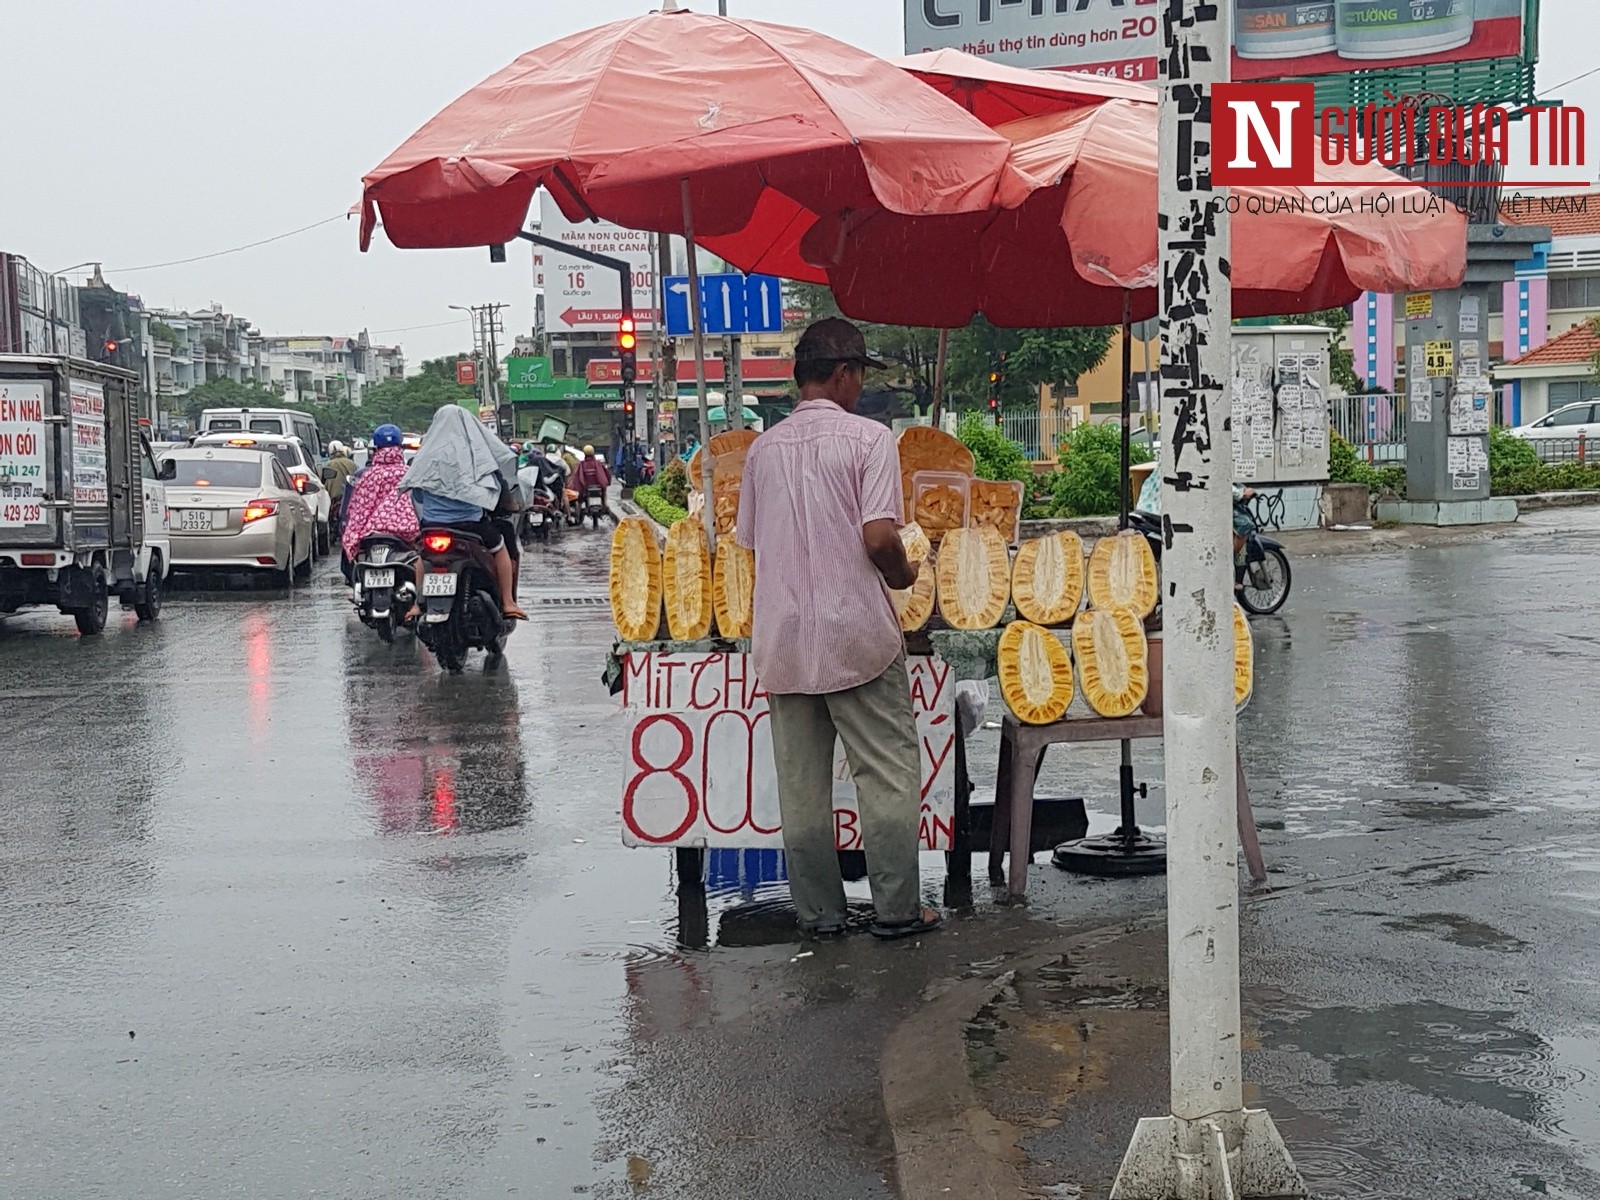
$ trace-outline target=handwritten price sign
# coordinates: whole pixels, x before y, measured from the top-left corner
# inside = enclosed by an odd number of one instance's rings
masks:
[[[623,705],[629,716],[622,802],[623,842],[629,846],[783,847],[767,700],[746,654],[631,653],[624,658]],[[921,838],[925,850],[950,850],[953,844],[954,812],[955,681],[949,665],[936,657],[908,658],[908,672],[921,758]],[[855,790],[840,744],[834,748],[833,792],[836,839],[840,850],[863,848]]]

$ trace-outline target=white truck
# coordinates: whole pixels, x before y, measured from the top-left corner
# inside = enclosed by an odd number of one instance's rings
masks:
[[[137,377],[130,371],[65,356],[0,355],[0,614],[10,614],[25,606],[52,605],[74,618],[82,634],[99,634],[106,622],[111,594],[147,621],[157,617],[170,560],[165,489],[137,419]]]

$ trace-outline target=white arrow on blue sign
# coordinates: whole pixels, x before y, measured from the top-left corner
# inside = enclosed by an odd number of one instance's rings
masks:
[[[778,277],[766,275],[713,274],[700,277],[700,312],[704,333],[714,335],[781,331],[783,314],[782,285]],[[692,332],[689,305],[689,284],[686,276],[665,277],[666,332],[670,336],[687,336]]]

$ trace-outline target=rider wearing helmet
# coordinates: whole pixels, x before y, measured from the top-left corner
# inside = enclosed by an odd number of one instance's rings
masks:
[[[390,533],[410,541],[415,539],[419,531],[417,515],[409,496],[397,488],[406,468],[402,448],[402,431],[394,424],[382,424],[373,431],[371,459],[357,480],[352,481],[347,493],[342,538],[347,578],[362,539],[372,533]]]
[[[601,490],[603,512],[615,522],[617,518],[606,503],[605,494],[611,482],[611,478],[601,455],[596,454],[592,445],[584,445],[583,450],[583,457],[572,474],[572,485],[581,499],[588,488],[598,486]]]

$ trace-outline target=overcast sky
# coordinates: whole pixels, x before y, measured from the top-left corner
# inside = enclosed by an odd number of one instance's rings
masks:
[[[338,221],[274,244],[204,262],[147,271],[129,269],[226,249],[339,215],[359,198],[359,178],[450,100],[527,49],[591,25],[649,10],[651,0],[317,0],[273,0],[269,3],[0,0],[0,246],[52,272],[90,259],[104,262],[108,281],[156,306],[199,308],[216,301],[271,334],[372,332],[376,341],[402,343],[411,365],[470,345],[467,321],[446,305],[506,301],[508,331],[526,331],[533,316],[527,249],[495,268],[483,250],[395,251],[378,235],[371,253],[358,253],[355,222]],[[810,26],[878,54],[902,51],[902,0],[729,0],[734,15]],[[1593,68],[1600,39],[1600,5],[1593,0],[1542,0],[1541,91]],[[1599,73],[1559,93],[1589,110],[1589,178],[1600,155]],[[691,0],[690,7],[714,12],[715,0]]]

